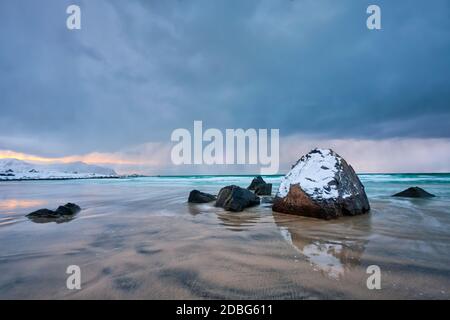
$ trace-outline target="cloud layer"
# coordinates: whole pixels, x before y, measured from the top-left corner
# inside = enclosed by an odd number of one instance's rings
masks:
[[[350,163],[358,173],[381,173],[450,172],[450,139],[436,138],[432,139],[414,138],[398,138],[378,140],[360,139],[335,139],[331,140],[308,136],[294,135],[280,139],[280,160],[279,173],[283,174],[289,171],[291,167],[300,157],[316,147],[325,148],[331,148],[336,151]],[[173,165],[170,155],[173,144],[169,143],[147,143],[115,152],[98,152],[82,155],[75,155],[57,158],[53,158],[0,150],[0,158],[14,158],[37,163],[63,163],[79,161],[107,166],[112,168],[121,174],[177,175],[194,174],[257,174],[263,166],[259,165]]]
[[[384,146],[398,147],[398,141],[414,141],[410,171],[441,170],[446,165],[425,163],[422,156],[436,151],[431,146],[446,146],[441,159],[447,159],[450,116],[450,18],[450,2],[437,0],[430,4],[423,1],[377,1],[382,10],[382,31],[369,31],[365,25],[368,1],[294,0],[264,0],[128,1],[114,0],[78,1],[82,11],[82,31],[68,31],[65,25],[66,7],[74,1],[49,0],[2,1],[0,5],[0,149],[53,158],[98,154],[115,155],[144,146],[163,146],[166,151],[172,129],[191,128],[194,120],[203,120],[206,126],[218,128],[279,128],[282,137],[315,137],[324,141],[344,141],[338,148],[362,156],[369,152],[360,149],[372,143],[383,150]],[[384,164],[384,158],[377,157],[378,162],[360,166],[362,171],[404,170]],[[388,152],[386,158],[391,164],[397,160]],[[146,167],[156,169],[149,159]]]

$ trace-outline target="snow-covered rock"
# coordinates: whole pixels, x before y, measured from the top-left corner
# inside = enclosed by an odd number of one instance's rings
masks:
[[[370,206],[363,186],[352,167],[341,157],[330,149],[315,149],[301,158],[292,168],[290,172],[282,179],[273,207],[274,211],[326,219],[336,218],[346,215],[355,215],[364,213],[370,211]]]
[[[82,162],[78,162],[59,164],[33,164],[20,160],[10,158],[12,159],[0,159],[0,180],[25,180],[48,179],[70,179],[91,178],[95,178],[118,177],[117,173],[111,169],[95,165],[90,165]]]

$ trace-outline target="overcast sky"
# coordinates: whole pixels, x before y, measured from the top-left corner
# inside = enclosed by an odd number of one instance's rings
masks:
[[[402,171],[402,163],[406,171],[450,171],[450,2],[446,0],[359,1],[307,0],[167,0],[161,1],[81,0],[6,0],[0,3],[0,155],[19,153],[45,158],[72,157],[90,162],[120,164],[128,159],[139,159],[139,169],[122,165],[123,171],[160,172],[188,172],[193,168],[169,169],[170,135],[175,128],[192,128],[194,120],[202,120],[207,128],[279,128],[282,142],[290,144],[281,156],[284,166],[292,163],[311,145],[332,146],[354,163],[359,171]],[[69,4],[79,4],[82,11],[82,30],[69,31],[66,27],[66,9]],[[366,8],[371,4],[380,5],[382,12],[382,31],[369,31],[366,26]],[[430,154],[439,150],[439,160]]]

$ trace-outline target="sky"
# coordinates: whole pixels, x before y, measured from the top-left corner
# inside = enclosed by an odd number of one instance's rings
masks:
[[[132,0],[128,1],[116,0],[6,0],[0,3],[0,158],[12,157],[33,161],[55,162],[82,161],[109,166],[122,173],[169,174],[212,173],[247,173],[256,171],[252,166],[175,166],[170,162],[171,134],[177,127],[192,130],[194,120],[201,120],[206,128],[280,129],[280,173],[286,171],[300,156],[316,146],[333,148],[360,172],[450,172],[450,2],[446,0],[425,1],[411,0],[388,1],[276,0]],[[81,7],[81,30],[68,30],[66,7],[75,3]],[[381,8],[381,30],[368,30],[366,8],[374,3]]]

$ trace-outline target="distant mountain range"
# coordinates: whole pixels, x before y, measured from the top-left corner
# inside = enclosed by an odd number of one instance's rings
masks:
[[[78,162],[55,164],[34,164],[12,158],[0,159],[0,180],[25,180],[48,179],[71,179],[94,178],[118,177],[118,174],[112,169],[95,165],[87,164],[83,162]]]

